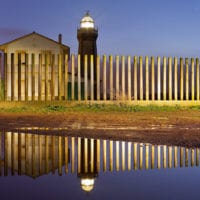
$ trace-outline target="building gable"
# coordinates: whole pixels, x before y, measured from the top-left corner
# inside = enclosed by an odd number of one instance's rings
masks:
[[[53,40],[46,37],[37,33],[33,32],[34,33],[29,34],[14,40],[9,42],[2,45],[0,45],[0,49],[7,53],[13,53],[23,51],[21,52],[34,53],[40,53],[46,51],[53,53],[60,53],[64,51],[67,52],[69,52],[69,47]]]

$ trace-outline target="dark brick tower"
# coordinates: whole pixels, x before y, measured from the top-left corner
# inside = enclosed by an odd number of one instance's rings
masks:
[[[96,80],[96,63],[97,49],[96,42],[98,35],[98,30],[95,28],[94,21],[89,14],[89,12],[87,12],[80,22],[80,26],[77,31],[77,37],[79,42],[78,53],[81,57],[81,75],[83,78],[84,74],[84,55],[88,55],[88,78],[90,78],[90,55],[94,55],[94,80]]]

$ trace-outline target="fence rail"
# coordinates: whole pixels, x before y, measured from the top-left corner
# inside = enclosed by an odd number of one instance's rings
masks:
[[[163,58],[127,56],[98,56],[95,61],[93,55],[89,58],[85,56],[83,69],[82,68],[83,63],[81,63],[80,55],[76,56],[73,54],[69,59],[68,56],[44,54],[0,54],[0,94],[1,100],[10,101],[35,101],[64,100],[91,101],[95,100],[114,101],[149,101],[153,102],[160,101],[200,101],[199,59],[163,57]],[[81,76],[81,70],[84,69],[84,77]]]

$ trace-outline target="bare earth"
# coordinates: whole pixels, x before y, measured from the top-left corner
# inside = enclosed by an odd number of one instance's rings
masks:
[[[194,110],[187,111],[182,111],[143,112],[127,113],[114,112],[110,113],[106,112],[99,112],[97,113],[93,112],[79,113],[81,112],[63,113],[41,114],[20,114],[0,113],[0,131],[13,131],[43,134],[58,134],[88,137],[95,138],[100,138],[118,140],[126,140],[138,142],[145,142],[155,144],[160,144],[175,145],[193,147],[200,147],[200,111]]]

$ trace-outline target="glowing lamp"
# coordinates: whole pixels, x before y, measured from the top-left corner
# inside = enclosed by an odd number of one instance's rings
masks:
[[[95,180],[90,178],[84,178],[86,179],[81,179],[81,187],[84,191],[89,192],[92,190],[93,190],[94,186],[94,184]]]
[[[86,13],[86,14],[82,19],[80,23],[80,28],[95,28],[94,23],[94,21],[89,14],[89,12]]]

